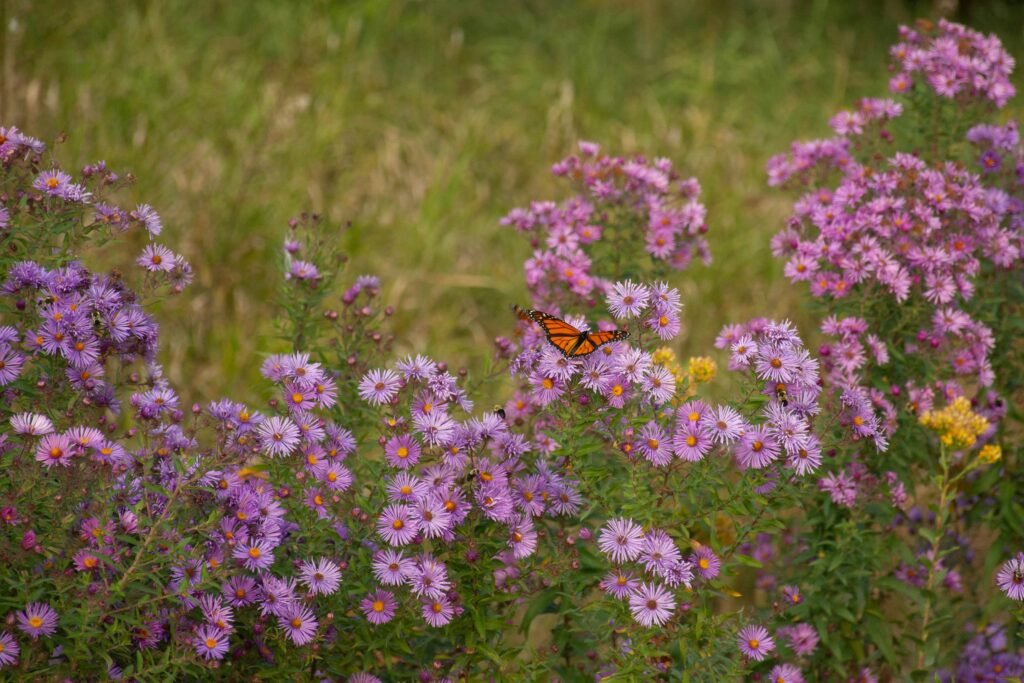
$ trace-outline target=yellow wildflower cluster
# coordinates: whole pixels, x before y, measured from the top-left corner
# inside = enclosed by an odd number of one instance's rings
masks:
[[[697,384],[707,383],[713,380],[717,372],[717,366],[714,360],[709,357],[691,357],[688,362],[690,378]]]
[[[973,412],[969,400],[965,397],[961,396],[940,410],[927,411],[920,416],[919,422],[926,427],[936,432],[943,444],[957,448],[969,448],[975,444],[979,436],[989,428],[989,423],[984,417]]]
[[[999,461],[1001,459],[1002,455],[1001,447],[993,444],[987,444],[978,452],[978,459],[981,464],[992,464]]]

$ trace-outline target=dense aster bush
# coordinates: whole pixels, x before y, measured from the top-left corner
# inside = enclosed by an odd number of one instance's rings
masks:
[[[155,208],[130,201],[130,183],[100,161],[71,175],[44,144],[13,128],[0,128],[0,554],[1,672],[29,679],[594,680],[1012,680],[1024,673],[1024,513],[1019,449],[1024,155],[1015,123],[992,121],[1012,95],[1012,60],[996,38],[944,22],[903,29],[892,53],[891,99],[867,99],[832,118],[833,138],[795,144],[768,164],[768,184],[796,191],[792,217],[771,243],[790,280],[807,283],[821,330],[798,330],[786,320],[726,321],[710,355],[679,360],[673,345],[693,321],[677,287],[697,256],[709,266],[708,219],[697,179],[682,176],[668,160],[608,155],[591,142],[552,168],[567,198],[512,210],[501,222],[530,241],[524,276],[533,306],[581,328],[631,332],[579,359],[558,352],[530,317],[508,314],[508,330],[473,374],[422,353],[397,359],[377,278],[349,276],[330,226],[312,214],[292,220],[283,244],[278,347],[261,359],[264,401],[257,407],[226,398],[200,405],[164,377],[159,361],[164,336],[152,306],[166,295],[185,295],[193,274],[186,260],[155,240],[168,238]],[[132,272],[114,270],[103,258],[145,240]],[[474,405],[484,383],[508,393],[501,407]]]

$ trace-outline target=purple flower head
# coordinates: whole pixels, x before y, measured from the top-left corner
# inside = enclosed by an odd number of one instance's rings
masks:
[[[780,664],[772,668],[768,675],[768,681],[771,683],[806,683],[799,668],[790,664]]]
[[[643,551],[644,535],[642,528],[631,520],[620,518],[609,520],[602,529],[598,539],[598,544],[601,551],[610,556],[613,562],[620,563],[636,560]]]
[[[720,572],[721,562],[714,552],[708,546],[702,545],[694,551],[692,559],[693,564],[699,575],[706,580],[714,579]]]
[[[360,397],[373,405],[378,405],[389,403],[397,394],[401,385],[401,379],[394,371],[375,369],[368,372],[361,381],[358,388]]]
[[[412,542],[419,532],[419,527],[408,506],[400,504],[394,504],[386,508],[381,514],[378,520],[377,531],[389,545],[402,546]]]
[[[604,577],[600,583],[600,588],[611,595],[619,599],[625,599],[635,592],[640,587],[641,582],[631,574],[618,570],[614,570]]]
[[[12,635],[3,630],[0,634],[0,668],[12,665],[17,663],[20,652],[20,647]]]
[[[1019,601],[1024,600],[1024,553],[1019,553],[1016,557],[1012,558],[1002,565],[996,576],[996,581],[997,585],[1010,599]]]
[[[757,661],[761,661],[766,658],[768,654],[775,649],[774,641],[765,628],[759,625],[749,625],[741,630],[737,636],[737,640],[740,651],[746,656]]]
[[[54,432],[54,427],[50,419],[43,415],[32,413],[20,413],[10,417],[10,423],[15,434],[34,436],[43,436]]]
[[[613,287],[606,300],[609,309],[614,317],[620,319],[638,317],[647,306],[650,297],[650,293],[647,287],[641,284],[636,284],[629,280],[617,282]]]
[[[42,636],[48,636],[56,632],[58,623],[58,613],[46,603],[29,603],[24,610],[17,613],[18,628],[35,640]]]
[[[397,604],[393,594],[387,591],[381,590],[376,590],[361,601],[360,607],[369,622],[375,625],[385,624],[394,617],[397,611]]]
[[[46,467],[61,466],[66,467],[70,465],[70,461],[73,454],[73,445],[71,440],[67,435],[49,434],[42,438],[36,450],[36,460],[40,462]]]
[[[269,568],[274,563],[274,547],[269,541],[261,539],[250,539],[247,543],[237,545],[233,551],[233,557],[239,560],[245,568],[251,571],[261,571]]]
[[[373,574],[382,583],[386,585],[400,585],[408,581],[419,572],[413,559],[404,557],[401,551],[387,549],[379,552],[375,555],[373,563]]]
[[[421,452],[421,448],[417,441],[409,434],[402,434],[404,435],[394,436],[389,439],[385,445],[385,454],[389,464],[394,467],[402,469],[407,469],[413,467],[419,460]]]
[[[676,601],[668,590],[656,583],[650,584],[644,583],[629,596],[629,603],[631,612],[635,620],[642,625],[648,627],[664,625],[671,617],[676,607]]]
[[[301,433],[297,425],[288,417],[273,416],[261,422],[257,428],[257,434],[262,450],[271,457],[278,457],[289,455],[298,445]]]
[[[444,595],[427,599],[422,602],[422,614],[424,618],[431,626],[436,628],[448,624],[454,616],[455,612],[454,607],[448,599]]]
[[[303,561],[300,566],[299,580],[308,587],[310,595],[330,595],[337,591],[341,581],[341,571],[337,564],[321,556],[317,561]]]
[[[779,445],[773,436],[764,427],[753,427],[744,433],[736,447],[735,455],[737,461],[742,469],[763,469],[773,462],[778,458],[780,451]]]
[[[805,623],[800,623],[790,627],[786,627],[779,630],[779,634],[787,641],[796,655],[801,657],[810,655],[815,649],[819,641],[817,633],[813,627]]]
[[[312,641],[316,634],[318,623],[311,609],[297,602],[291,604],[278,615],[278,624],[284,631],[286,636],[296,645],[302,646]]]
[[[197,630],[192,642],[196,652],[200,657],[210,660],[221,660],[227,652],[229,644],[228,633],[223,630],[211,625],[202,625]]]

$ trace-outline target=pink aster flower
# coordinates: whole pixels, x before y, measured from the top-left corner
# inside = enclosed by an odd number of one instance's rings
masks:
[[[272,457],[279,457],[290,454],[298,445],[301,433],[297,425],[290,418],[279,416],[273,416],[261,422],[257,428],[256,432],[263,451]]]
[[[648,288],[641,284],[634,283],[629,280],[615,283],[607,298],[607,305],[613,316],[619,319],[636,317],[646,308],[650,295]]]
[[[376,590],[361,601],[360,608],[370,623],[377,625],[386,623],[394,617],[397,611],[397,604],[392,593],[382,590]]]
[[[624,572],[620,570],[614,570],[604,577],[598,586],[607,593],[619,599],[625,599],[639,589],[641,582],[634,576],[630,573]]]
[[[379,552],[375,555],[372,566],[374,575],[380,582],[386,585],[399,585],[408,581],[418,570],[413,559],[404,557],[401,551],[387,549]]]
[[[761,661],[767,657],[768,653],[775,649],[774,641],[765,628],[759,625],[749,625],[740,631],[737,637],[737,640],[740,651],[746,656],[757,661]]]
[[[599,548],[606,554],[611,556],[612,560],[617,563],[635,560],[639,557],[643,549],[644,534],[642,528],[631,520],[622,518],[611,519],[602,529],[598,541]]]
[[[58,613],[46,603],[29,603],[24,610],[17,613],[18,628],[30,636],[34,640],[42,636],[48,636],[56,632],[58,623]]]
[[[295,644],[300,646],[308,644],[314,639],[318,627],[318,623],[311,609],[300,603],[292,603],[278,617],[278,624],[284,631],[287,637]]]
[[[221,629],[211,625],[202,625],[197,630],[192,642],[196,652],[201,658],[212,660],[221,660],[227,652],[229,644],[228,633]]]
[[[1019,553],[1017,556],[1004,563],[997,574],[996,581],[999,588],[1011,599],[1019,601],[1024,600],[1024,553]]]
[[[341,571],[337,564],[326,558],[322,557],[315,561],[303,561],[300,566],[299,580],[308,587],[310,595],[329,595],[336,592],[341,581]]]
[[[72,441],[67,435],[47,434],[40,442],[36,450],[36,460],[40,462],[47,468],[59,465],[65,467],[69,466],[72,455]]]
[[[397,394],[401,385],[401,377],[390,369],[375,369],[368,372],[361,381],[358,388],[360,397],[373,405],[378,405],[389,403]]]
[[[241,561],[245,568],[251,571],[258,571],[267,569],[274,563],[274,556],[273,547],[269,541],[264,539],[251,539],[247,542],[236,546],[233,552],[233,557]]]
[[[716,578],[720,572],[721,562],[714,552],[707,546],[702,545],[694,551],[692,561],[697,573],[703,578],[708,580]]]
[[[422,614],[425,620],[433,627],[440,627],[449,623],[454,616],[455,612],[451,602],[444,596],[428,599],[423,601],[422,606]]]
[[[17,663],[20,652],[20,647],[17,642],[11,634],[7,632],[0,632],[0,668],[12,665]]]
[[[644,583],[630,595],[629,600],[630,609],[634,618],[640,624],[647,627],[664,625],[671,617],[676,607],[676,603],[671,593],[662,586],[655,583],[651,584]]]
[[[806,683],[799,668],[790,664],[781,664],[772,668],[768,675],[768,679],[769,683]]]
[[[419,531],[416,520],[412,517],[409,506],[399,504],[395,504],[386,508],[381,514],[378,520],[377,531],[390,545],[399,546],[408,544],[415,538]]]
[[[402,434],[404,435],[394,436],[389,439],[385,445],[385,454],[388,462],[391,466],[403,469],[407,469],[414,466],[419,460],[421,452],[421,448],[418,442],[409,434]]]
[[[32,413],[20,413],[10,417],[10,423],[15,434],[19,434],[33,436],[43,436],[54,432],[54,427],[50,419],[43,415]]]

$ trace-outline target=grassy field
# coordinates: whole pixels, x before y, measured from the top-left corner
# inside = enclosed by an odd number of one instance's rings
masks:
[[[288,217],[306,209],[322,212],[335,224],[354,224],[342,238],[352,259],[351,276],[368,271],[381,275],[402,350],[430,353],[455,365],[477,366],[493,338],[512,328],[506,305],[526,298],[521,269],[529,245],[496,222],[510,208],[563,193],[546,171],[582,138],[599,141],[610,151],[667,156],[703,183],[715,263],[678,274],[689,331],[683,352],[704,352],[720,325],[756,314],[801,317],[799,298],[768,253],[768,239],[784,221],[788,200],[765,187],[763,162],[795,138],[826,135],[829,115],[859,97],[885,93],[887,48],[896,38],[897,24],[935,13],[931,3],[777,2],[428,2],[369,0],[358,2],[81,2],[52,4],[4,0],[2,119],[44,139],[68,132],[59,156],[71,168],[99,158],[139,177],[133,199],[152,203],[164,216],[166,243],[193,262],[197,283],[182,297],[166,302],[158,314],[166,329],[163,362],[188,399],[209,399],[228,392],[238,398],[256,398],[260,354],[274,347],[272,317],[280,244]],[[1024,59],[1024,4],[977,3],[955,16],[979,29],[998,32],[1012,54]]]

